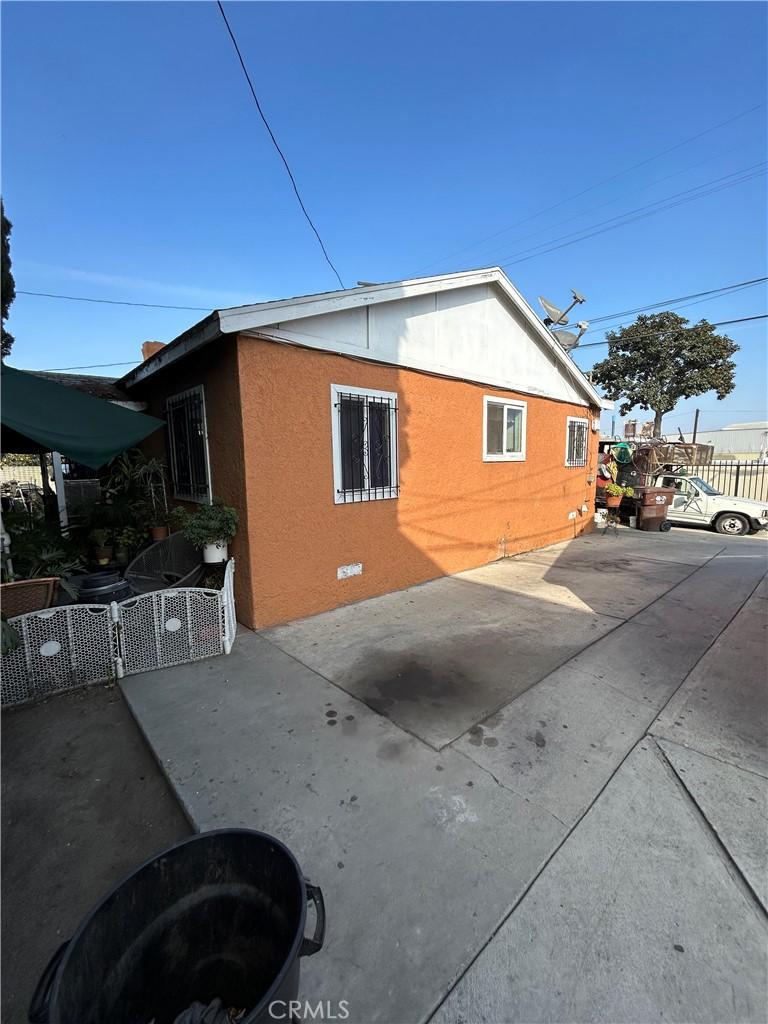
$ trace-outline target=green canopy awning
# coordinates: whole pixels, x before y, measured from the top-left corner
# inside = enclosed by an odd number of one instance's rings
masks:
[[[99,468],[121,452],[133,446],[164,425],[163,420],[133,411],[32,374],[3,365],[0,373],[1,393],[2,453],[30,453],[56,451],[93,469]]]

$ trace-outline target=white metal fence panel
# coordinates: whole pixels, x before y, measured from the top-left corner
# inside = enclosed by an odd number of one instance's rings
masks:
[[[229,654],[232,648],[236,634],[237,624],[235,611],[234,588],[234,574],[235,564],[234,559],[230,559],[226,565],[224,583],[222,591],[222,597],[224,617],[224,653]]]
[[[116,676],[117,636],[112,607],[107,605],[73,605],[26,614],[9,620],[20,634],[21,642],[16,650],[1,658],[0,699],[4,706],[41,698],[60,690],[72,688],[91,682],[110,680]]]
[[[224,622],[221,591],[185,588],[153,592],[129,599],[118,605],[118,612],[122,669],[126,675],[198,660],[224,653]]]
[[[195,661],[230,652],[236,633],[236,623],[233,582],[234,562],[231,558],[226,567],[222,591],[199,588],[179,588],[153,592],[108,605],[72,605],[35,612],[8,620],[20,634],[20,646],[0,660],[0,702],[4,706],[22,703],[86,684]]]

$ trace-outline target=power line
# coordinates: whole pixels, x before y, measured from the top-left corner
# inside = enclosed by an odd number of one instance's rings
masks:
[[[494,255],[514,242],[520,242],[581,218],[588,214],[623,201],[624,196],[612,198],[606,202],[600,203],[582,210],[571,216],[539,228],[522,236],[516,238],[500,246],[496,246],[472,259],[488,265],[492,262]],[[742,151],[743,147],[737,146],[716,154],[711,154],[704,159],[688,165],[662,177],[638,186],[638,191],[646,190],[673,178],[703,165],[737,150]]]
[[[242,54],[221,2],[221,0],[217,0],[217,5],[226,26],[257,109],[274,146],[278,153],[284,165],[299,204],[305,217],[316,237],[325,258],[339,282],[341,289],[345,287],[341,278],[327,251],[322,239],[306,208],[298,189],[295,179],[287,160],[279,145],[263,111],[244,61]]]
[[[719,299],[736,295],[751,286],[744,285],[723,292],[719,294],[687,302],[672,302],[667,305],[664,311],[669,311],[685,309],[704,303]],[[619,330],[628,325],[627,322],[615,322],[602,325],[594,331],[587,331],[586,334],[593,333]],[[656,306],[646,307],[647,310],[652,311]]]
[[[680,302],[690,299],[694,299],[704,296],[714,296],[733,289],[751,286],[768,281],[768,276],[756,278],[696,293],[666,299],[658,302],[597,317],[590,317],[590,324],[598,323],[624,316],[667,305],[667,304]]]
[[[149,308],[211,312],[210,307],[197,307],[156,304],[122,300],[111,300],[98,298],[66,295],[22,290],[17,289],[15,294],[75,301],[98,303]]]
[[[760,103],[724,121],[718,123],[678,143],[589,186],[581,191],[565,198],[509,225],[476,242],[455,251],[424,266],[420,270],[427,269],[455,256],[463,253],[497,237],[518,226],[536,218],[588,193],[601,186],[609,183],[678,149],[763,107],[765,103]]]
[[[509,259],[534,251],[548,245],[552,242],[558,242],[565,239],[570,239],[594,228],[611,224],[630,216],[676,200],[681,200],[696,193],[709,194],[702,191],[708,188],[722,183],[731,184],[728,179],[736,179],[739,175],[756,174],[760,173],[758,168],[764,168],[767,162],[763,160],[755,164],[687,188],[678,193],[672,194],[630,210],[626,210],[617,215],[554,238],[547,242],[539,243],[511,255]]]
[[[90,364],[86,365],[51,368],[47,368],[38,372],[61,372],[73,370],[112,367],[127,365],[133,365],[139,362],[138,358],[126,361],[104,364]]]
[[[638,208],[634,211],[627,211],[627,213],[637,213],[637,216],[620,215],[627,219],[612,218],[609,220],[618,220],[618,223],[611,224],[607,221],[600,223],[609,225],[582,235],[578,237],[547,248],[535,247],[542,250],[538,252],[526,250],[514,255],[521,258],[511,258],[499,265],[503,267],[511,266],[558,250],[637,221],[704,197],[745,182],[765,174],[765,169],[744,175],[739,179],[725,183],[706,191],[699,191],[705,185],[699,186],[694,189],[678,194],[674,197],[669,197],[665,200],[661,200],[647,206]],[[662,206],[654,210],[649,208],[666,201],[668,206]],[[705,183],[706,186],[723,179],[715,179],[711,182]],[[677,198],[677,202],[667,202],[673,198]],[[526,252],[530,252],[530,255],[522,255]],[[695,195],[687,194],[696,191]],[[570,236],[561,236],[565,239]]]
[[[62,372],[70,370],[98,368],[103,368],[126,365],[133,365],[139,361],[134,359],[121,362],[104,364],[92,364],[80,366],[49,368],[39,372]],[[759,315],[732,320],[714,323],[710,326],[716,327],[768,318],[768,314]],[[602,345],[607,345],[608,341],[601,341],[579,346],[580,349],[590,347],[594,347]],[[692,330],[697,328],[693,327],[691,328],[685,328],[680,330]],[[656,334],[665,332],[649,332],[649,334]]]
[[[754,316],[746,317],[737,319],[713,323],[709,326],[716,327],[730,325],[751,321],[759,320],[768,318],[768,313]],[[593,342],[578,346],[579,350],[589,347],[593,347],[609,345],[609,340],[605,340],[598,342]],[[653,331],[640,335],[635,335],[635,338],[650,337],[666,333],[664,329]],[[698,329],[698,324],[691,327],[674,330],[674,333],[683,333],[689,331]]]

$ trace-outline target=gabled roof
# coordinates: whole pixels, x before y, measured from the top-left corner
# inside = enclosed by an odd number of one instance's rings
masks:
[[[119,386],[130,388],[194,350],[228,334],[247,333],[258,334],[259,328],[302,318],[312,317],[482,284],[495,285],[520,313],[532,331],[550,352],[565,373],[592,404],[602,405],[602,398],[580,369],[566,353],[499,266],[463,272],[363,286],[217,310],[171,342],[153,356],[120,379]]]

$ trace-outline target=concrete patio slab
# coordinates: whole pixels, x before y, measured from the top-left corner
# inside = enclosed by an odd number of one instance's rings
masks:
[[[329,922],[326,944],[320,956],[302,961],[302,994],[313,1000],[349,1000],[352,1023],[422,1021],[464,969],[566,832],[550,814],[505,789],[457,750],[438,753],[297,662],[263,637],[242,630],[231,656],[124,679],[121,684],[127,700],[195,826],[201,830],[229,826],[254,827],[278,836],[294,851],[306,875],[324,890]]]
[[[264,634],[280,648],[439,750],[484,718],[511,701],[584,648],[697,571],[695,565],[633,557],[628,544],[623,555],[589,538],[592,545],[581,553],[582,540],[548,549],[539,560],[527,556],[500,561],[474,570],[268,630]]]
[[[723,856],[683,789],[650,741],[643,741],[634,749],[601,796],[433,1017],[431,1024],[593,1021],[688,1021],[736,1024],[764,1022],[766,981],[765,943],[768,936],[765,918]]]
[[[637,615],[634,621],[657,628],[671,636],[699,635],[714,639],[727,625],[742,605],[750,596],[768,569],[768,545],[752,544],[746,538],[743,545],[732,544],[677,587]]]
[[[632,556],[628,553],[618,556],[607,547],[581,552],[572,544],[552,560],[540,561],[534,557],[521,556],[503,560],[460,574],[457,578],[500,588],[506,591],[539,597],[543,600],[572,605],[578,601],[584,609],[624,619],[629,618],[693,572],[695,567],[670,561],[662,562]]]
[[[621,620],[596,614],[565,588],[550,587],[549,597],[509,592],[470,581],[464,574],[341,608],[266,631],[264,635],[286,652],[437,749],[448,744],[475,723],[520,694],[589,643],[615,627]]]
[[[768,909],[768,780],[763,777],[714,759],[666,740],[659,740],[658,744],[683,784],[717,835],[764,906]]]
[[[575,823],[630,749],[644,733],[654,714],[647,706],[618,692],[606,681],[601,681],[573,668],[569,662],[496,714],[474,727],[453,745],[490,772],[506,787],[545,808],[569,826]]]
[[[764,600],[757,591],[729,627],[720,635],[649,730],[655,735],[695,749],[704,754],[768,777],[768,653],[762,641],[751,638],[760,634],[759,610]]]
[[[678,687],[711,643],[708,637],[697,634],[670,636],[666,630],[640,625],[634,620],[627,623],[571,659],[569,666],[598,680],[604,681],[620,693],[644,704],[650,709],[658,711]]]
[[[695,567],[705,563],[725,548],[728,542],[722,535],[696,532],[693,537],[686,536],[676,529],[666,533],[649,533],[622,527],[616,533],[599,528],[592,533],[580,537],[577,544],[568,541],[514,556],[514,561],[521,560],[548,563],[555,561],[566,567],[588,567],[593,564],[597,556],[607,559],[636,559],[683,564]]]
[[[577,562],[597,556],[642,558],[657,561],[668,561],[695,566],[702,565],[732,542],[723,536],[706,530],[682,530],[677,527],[666,533],[647,533],[626,527],[620,527],[617,532],[598,528],[590,534],[582,535],[576,544],[568,541],[515,556],[521,560],[559,558],[557,552],[569,551],[567,558]],[[744,541],[751,546],[752,539],[740,538],[739,542]]]

